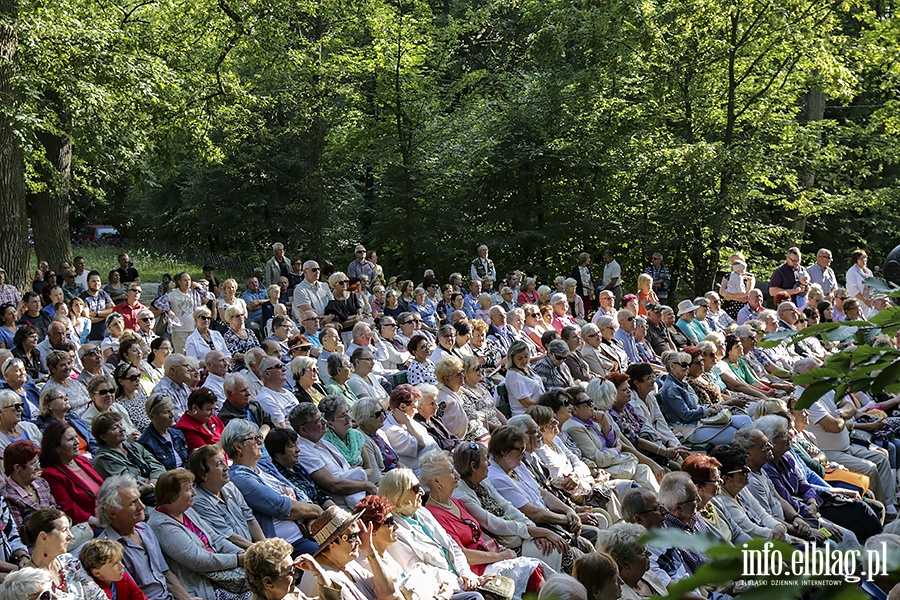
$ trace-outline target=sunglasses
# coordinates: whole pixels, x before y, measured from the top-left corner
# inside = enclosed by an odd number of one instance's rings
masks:
[[[140,380],[141,376],[142,375],[133,375],[129,376],[120,378],[123,380],[126,380],[134,382]]]
[[[394,527],[396,524],[395,519],[393,515],[389,515],[384,521],[381,526]]]
[[[413,492],[417,494],[419,494],[423,493],[423,489],[421,485],[422,484],[416,483],[410,487],[408,491]]]
[[[153,319],[151,318],[143,317],[145,318],[141,318],[140,321],[143,322],[147,323],[153,321]]]
[[[313,268],[308,269],[312,272],[320,272],[321,270],[321,268],[320,267],[317,267]]]
[[[6,408],[11,408],[15,410],[16,411],[23,411],[24,409],[24,404],[22,403],[15,403],[5,407]]]
[[[677,364],[684,368],[689,368],[691,365],[691,363],[689,362],[678,362]]]
[[[382,409],[372,414],[373,419],[374,418],[385,418],[387,414],[385,410],[383,409]]]
[[[115,390],[113,389],[99,389],[94,392],[94,393],[98,395],[111,395],[115,394]]]

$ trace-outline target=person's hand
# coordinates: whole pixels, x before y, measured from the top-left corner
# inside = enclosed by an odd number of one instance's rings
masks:
[[[373,546],[372,539],[374,528],[374,524],[372,523],[367,524],[361,521],[357,521],[360,531],[360,554],[367,557],[371,555],[375,552]]]
[[[659,483],[662,479],[665,474],[665,470],[659,465],[654,463],[650,468]]]
[[[458,577],[460,589],[467,591],[470,591],[477,588],[480,584],[480,578],[472,576],[468,574],[464,574]]]
[[[546,538],[534,538],[534,543],[535,545],[541,553],[542,556],[548,556],[552,552],[554,548],[552,543]]]
[[[718,404],[713,404],[708,407],[708,411],[709,415],[715,415],[719,413],[721,411],[722,407]]]
[[[842,541],[843,537],[842,533],[838,527],[832,524],[827,523],[822,525],[826,530],[832,534],[833,539],[837,542]]]
[[[807,523],[801,519],[798,521],[796,518],[793,523],[795,533],[798,537],[805,538],[809,537],[811,535],[812,531],[808,523]]]
[[[547,529],[542,528],[538,528],[538,532],[534,542],[541,540],[548,542],[551,546],[551,548],[555,549],[561,553],[565,553],[568,549],[568,542],[561,536]]]
[[[849,489],[837,488],[832,488],[831,492],[835,495],[849,498],[855,500],[860,500],[861,497],[858,491]]]
[[[879,418],[879,419],[873,422],[872,424],[876,430],[878,430],[886,428],[887,426],[883,418]]]
[[[807,507],[810,517],[817,518],[819,514],[818,504],[815,499],[811,498],[804,503]]]
[[[516,552],[510,549],[505,549],[498,553],[498,561],[518,558]]]
[[[398,408],[392,408],[391,413],[394,418],[399,424],[404,425],[409,425],[409,417],[406,412]]]
[[[576,481],[569,475],[565,475],[561,483],[562,488],[566,491],[569,492],[573,491],[578,485],[577,481]]]
[[[771,538],[784,541],[787,535],[787,529],[785,525],[779,523],[772,530]]]
[[[600,483],[604,483],[610,480],[611,474],[603,469],[597,469],[597,473],[594,477],[595,482]]]
[[[370,482],[366,482],[367,484],[364,491],[365,491],[367,495],[376,495],[377,493],[377,488],[374,484]]]
[[[598,520],[596,516],[591,512],[583,512],[578,514],[579,519],[582,525],[596,526],[598,524]]]

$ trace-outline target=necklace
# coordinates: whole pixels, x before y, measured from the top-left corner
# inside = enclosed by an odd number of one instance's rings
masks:
[[[429,497],[428,503],[452,512],[456,509],[456,505],[451,501],[446,502],[442,502],[437,500],[433,494]]]

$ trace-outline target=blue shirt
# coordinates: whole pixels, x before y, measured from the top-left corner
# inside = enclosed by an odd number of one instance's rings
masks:
[[[174,600],[173,595],[168,591],[165,573],[170,570],[154,533],[145,523],[138,523],[135,527],[141,538],[144,547],[122,536],[110,526],[105,529],[99,534],[98,539],[108,539],[119,542],[123,549],[123,561],[127,570],[148,600]]]
[[[276,537],[274,519],[285,520],[289,518],[292,505],[291,499],[282,495],[265,484],[259,474],[246,466],[238,464],[232,464],[229,471],[231,480],[243,495],[247,504],[252,510],[266,537]],[[267,474],[277,479],[293,490],[299,502],[312,503],[305,492],[294,486],[283,477],[271,462],[261,460],[258,464],[259,470],[265,470]]]
[[[168,430],[171,442],[167,441],[151,424],[142,434],[137,441],[160,461],[168,471],[179,467],[186,468],[188,460],[188,451],[186,441],[183,433],[173,427]],[[176,454],[180,459],[180,465],[176,465]]]
[[[477,300],[477,297],[472,296],[471,292],[464,297],[462,310],[463,310],[469,319],[474,319],[476,310],[480,308],[480,306]]]
[[[264,290],[260,288],[257,292],[253,292],[247,289],[242,295],[242,299],[249,305],[251,302],[255,301],[268,299],[268,293]],[[251,322],[261,323],[262,308],[261,307],[254,310],[248,310],[249,314],[247,320]]]

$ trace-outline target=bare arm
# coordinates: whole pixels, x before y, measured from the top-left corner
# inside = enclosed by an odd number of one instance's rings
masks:
[[[192,597],[190,596],[180,580],[171,570],[167,570],[164,574],[168,590],[174,596],[176,600],[192,600]]]
[[[336,477],[331,471],[324,467],[310,474],[315,483],[331,494],[335,495],[344,496],[358,492],[363,491],[369,494],[375,494],[377,490],[376,486],[368,481],[361,481]]]

